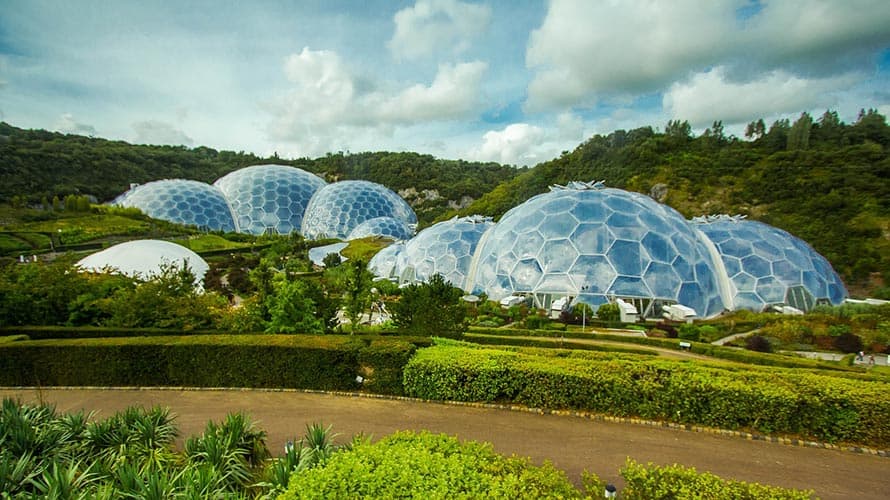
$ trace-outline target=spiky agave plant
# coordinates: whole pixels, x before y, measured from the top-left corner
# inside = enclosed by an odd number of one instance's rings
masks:
[[[281,457],[270,462],[264,470],[263,481],[253,486],[266,490],[265,498],[273,498],[286,490],[291,475],[324,463],[338,449],[332,442],[339,435],[331,433],[332,426],[325,427],[319,423],[307,424],[307,431],[303,438],[295,442],[291,441],[285,448],[285,454]]]
[[[205,465],[216,469],[223,478],[227,490],[234,491],[250,484],[251,472],[248,461],[248,451],[236,445],[232,434],[223,432],[220,427],[211,421],[207,425],[204,432],[201,436],[188,439],[185,444],[185,454],[190,465]]]
[[[33,478],[31,482],[39,493],[41,498],[56,500],[81,499],[92,498],[90,489],[95,486],[97,477],[92,471],[93,464],[83,467],[81,462],[68,462],[66,465],[53,460],[40,476]]]
[[[18,494],[23,494],[30,491],[30,486],[32,486],[32,480],[43,473],[41,466],[29,452],[16,458],[5,450],[0,452],[0,492],[0,496],[7,495],[14,497]]]

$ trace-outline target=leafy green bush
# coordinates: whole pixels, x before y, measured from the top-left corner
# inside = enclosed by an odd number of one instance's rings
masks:
[[[879,446],[890,445],[890,424],[885,417],[890,411],[890,384],[878,381],[856,380],[775,368],[767,369],[710,366],[663,360],[649,360],[612,354],[507,351],[452,343],[419,350],[404,370],[405,391],[408,395],[429,399],[469,401],[501,401],[554,409],[568,408],[732,429],[746,428],[768,433],[800,434],[827,441],[847,441]]]
[[[596,315],[599,320],[606,321],[620,321],[620,307],[616,304],[601,304],[596,311]]]
[[[775,487],[724,479],[706,472],[699,473],[693,468],[689,468],[678,465],[666,466],[658,466],[650,463],[644,466],[628,458],[625,466],[621,470],[621,474],[625,481],[625,487],[621,492],[621,498],[628,500],[646,500],[676,498],[703,498],[749,500],[755,500],[767,498],[775,500],[807,500],[813,497],[813,492]]]
[[[693,341],[697,342],[700,338],[700,334],[699,327],[693,324],[684,324],[679,327],[678,332],[678,337],[683,340],[689,341]]]
[[[491,445],[472,442],[463,443],[452,437],[425,432],[415,433],[408,431],[391,435],[374,444],[367,442],[356,445],[352,450],[336,453],[323,465],[294,475],[281,499],[328,498],[527,498],[580,498],[581,494],[567,479],[565,473],[546,463],[540,467],[530,464],[528,459],[502,457],[493,451]]]
[[[549,319],[543,316],[535,315],[529,315],[525,320],[525,326],[529,329],[535,330],[545,328],[550,323]]]

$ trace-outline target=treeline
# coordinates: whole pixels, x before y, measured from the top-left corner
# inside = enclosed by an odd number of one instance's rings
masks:
[[[448,209],[450,200],[453,207],[479,197],[506,179],[512,178],[518,172],[514,168],[493,163],[481,163],[438,159],[429,155],[384,152],[352,154],[337,153],[316,159],[284,160],[276,156],[264,158],[248,153],[216,150],[204,147],[134,145],[125,142],[56,133],[40,130],[24,130],[0,121],[0,203],[39,203],[42,199],[64,198],[69,195],[90,195],[100,202],[109,201],[129,188],[130,183],[140,183],[169,178],[191,179],[211,183],[226,174],[243,167],[260,164],[280,164],[294,166],[321,175],[329,181],[355,179],[377,182],[397,191],[414,188],[418,196],[407,196],[423,222],[428,222]],[[437,192],[423,194],[424,189]]]
[[[594,136],[573,150],[505,182],[459,213],[498,216],[536,194],[547,192],[548,186],[576,180],[606,180],[606,185],[649,194],[680,211],[686,217],[717,213],[740,214],[780,227],[801,238],[829,259],[851,289],[870,294],[890,282],[890,243],[886,235],[890,226],[890,129],[884,116],[874,110],[862,111],[854,124],[842,123],[836,112],[828,111],[816,119],[804,112],[796,121],[778,120],[768,127],[760,119],[748,125],[747,140],[725,134],[720,121],[695,138],[688,122],[670,121],[662,132],[649,127]]]

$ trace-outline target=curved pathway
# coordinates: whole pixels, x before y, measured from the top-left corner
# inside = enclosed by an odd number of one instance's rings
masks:
[[[531,457],[536,464],[548,459],[578,485],[582,470],[589,470],[621,487],[619,471],[628,456],[639,462],[678,463],[729,478],[793,488],[814,489],[818,497],[825,499],[884,499],[890,497],[890,458],[829,449],[800,447],[733,437],[641,425],[593,420],[575,417],[410,401],[287,391],[239,390],[115,389],[57,389],[21,390],[0,388],[0,398],[11,397],[31,402],[39,400],[55,404],[59,411],[91,410],[104,417],[132,405],[169,407],[178,417],[176,421],[183,436],[199,435],[208,420],[220,420],[229,412],[244,411],[268,434],[268,443],[273,452],[281,450],[286,441],[302,435],[307,425],[316,422],[331,424],[342,440],[361,432],[378,438],[398,430],[427,430],[455,435],[462,439],[491,442],[497,452]]]

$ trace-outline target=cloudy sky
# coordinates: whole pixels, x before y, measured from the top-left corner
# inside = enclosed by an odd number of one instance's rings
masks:
[[[531,166],[572,149],[590,135],[647,125],[663,128],[669,119],[687,120],[700,132],[717,119],[738,136],[753,119],[796,118],[804,110],[817,117],[827,109],[836,109],[844,121],[854,121],[859,108],[876,108],[890,115],[890,3],[886,0],[630,0],[476,1],[442,0],[164,1],[94,0],[0,0],[0,120],[22,128],[39,128],[151,144],[185,144],[292,158],[342,151],[417,151],[443,157]]]

